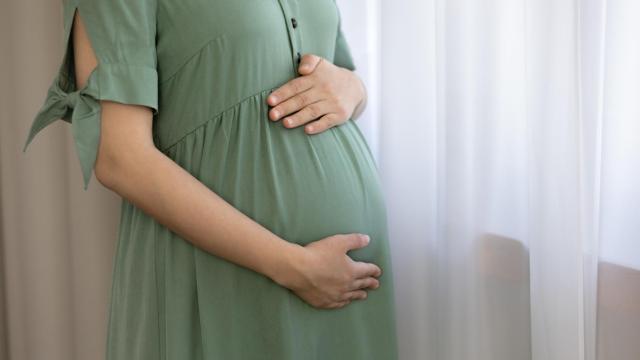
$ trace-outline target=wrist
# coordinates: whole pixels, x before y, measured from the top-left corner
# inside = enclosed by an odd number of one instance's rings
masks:
[[[278,252],[280,255],[276,263],[272,268],[270,274],[267,274],[273,281],[284,287],[291,289],[298,287],[303,278],[304,260],[304,256],[306,253],[306,248],[296,243],[284,241],[284,246],[282,250]]]
[[[367,95],[366,88],[363,81],[355,73],[353,74],[356,79],[356,83],[357,83],[356,87],[358,90],[358,101],[350,117],[354,120],[358,118],[363,111],[367,101]]]

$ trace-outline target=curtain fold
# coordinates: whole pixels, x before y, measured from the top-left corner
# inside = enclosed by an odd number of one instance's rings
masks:
[[[628,0],[542,0],[538,1],[402,0],[394,2],[379,2],[381,18],[380,117],[368,119],[379,129],[379,160],[389,208],[397,282],[401,350],[403,359],[583,360],[640,358],[640,352],[630,336],[614,339],[623,329],[640,333],[640,320],[634,306],[611,308],[612,304],[640,304],[640,292],[621,290],[617,286],[637,289],[633,275],[640,271],[637,216],[640,199],[640,117],[638,113],[640,43],[635,39],[640,32],[640,3]],[[629,320],[617,323],[611,319],[624,313]]]

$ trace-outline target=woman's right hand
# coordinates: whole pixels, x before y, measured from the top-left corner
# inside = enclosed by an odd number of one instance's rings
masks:
[[[369,236],[362,234],[354,233],[352,234],[338,234],[315,241],[303,246],[295,262],[294,278],[285,285],[301,298],[314,307],[330,309],[339,308],[349,304],[352,300],[365,299],[367,295],[367,289],[375,289],[379,287],[379,277],[383,272],[376,264],[356,261],[346,254],[349,250],[363,248],[369,244]]]

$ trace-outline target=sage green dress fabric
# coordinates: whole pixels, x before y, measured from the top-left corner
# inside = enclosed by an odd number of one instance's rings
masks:
[[[235,207],[282,238],[303,245],[334,234],[359,232],[371,235],[370,245],[347,253],[355,260],[377,263],[383,270],[380,288],[369,291],[369,297],[338,309],[316,309],[267,277],[196,248],[123,198],[111,293],[106,360],[194,359],[361,360],[393,360],[397,358],[393,281],[385,205],[376,163],[359,127],[353,120],[316,135],[307,135],[301,127],[290,129],[268,119],[267,95],[296,76],[299,56],[308,52],[319,55],[344,68],[356,69],[341,29],[340,14],[334,0],[64,0],[65,57],[34,120],[23,151],[38,132],[57,119],[70,122],[86,190],[94,167],[100,135],[100,99],[147,106],[154,111],[153,139],[158,149]],[[81,89],[76,88],[71,31],[75,10],[81,15],[99,63]]]

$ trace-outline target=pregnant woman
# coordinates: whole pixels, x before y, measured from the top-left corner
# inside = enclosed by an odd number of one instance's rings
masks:
[[[58,118],[70,122],[87,189],[92,171],[101,184],[123,197],[111,295],[106,360],[206,359],[211,360],[397,360],[393,287],[385,208],[375,161],[354,119],[360,114],[367,99],[340,27],[340,14],[333,0],[64,0],[65,55],[43,105],[35,118],[23,152],[37,133]]]

